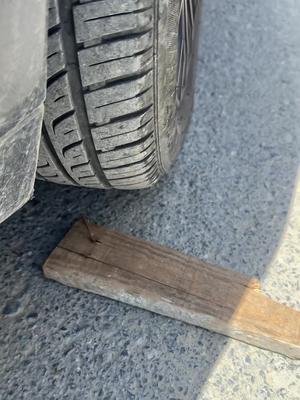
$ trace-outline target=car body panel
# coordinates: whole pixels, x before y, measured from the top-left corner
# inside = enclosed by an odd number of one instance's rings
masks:
[[[0,75],[1,79],[0,92],[0,223],[24,204],[32,195],[37,163],[43,113],[43,104],[46,93],[46,44],[47,1],[43,0],[12,0],[1,3],[0,24]]]

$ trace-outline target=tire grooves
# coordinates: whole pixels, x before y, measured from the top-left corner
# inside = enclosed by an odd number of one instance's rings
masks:
[[[54,53],[48,54],[47,58],[48,60],[52,58],[52,57],[57,55],[59,53],[56,51],[52,52]]]
[[[141,173],[142,172],[136,172],[138,173],[129,176],[117,178],[111,178],[109,179],[113,181],[120,180],[125,180],[129,178],[133,178],[135,177],[142,176],[146,175],[146,177],[148,173],[151,172],[151,176],[155,171],[156,166],[153,164],[154,165],[150,165],[148,169],[147,169]]]
[[[152,49],[152,46],[150,46],[150,47],[140,51],[138,51],[130,55],[120,57],[112,58],[108,60],[96,63],[90,64],[87,66],[91,67],[95,66],[104,65],[112,62],[113,61],[117,61],[125,59],[129,59],[135,57],[139,55],[142,55],[148,52]]]
[[[47,79],[47,88],[48,88],[55,82],[60,78],[64,76],[67,73],[65,69],[63,69],[59,71],[54,74]]]
[[[78,56],[75,41],[75,33],[73,19],[72,0],[58,1],[58,7],[61,20],[61,25],[63,26],[62,33],[62,43],[64,50],[67,66],[68,64],[68,78],[70,82],[70,90],[72,99],[77,116],[79,127],[83,140],[83,144],[88,156],[90,164],[92,167],[95,174],[101,183],[109,189],[110,185],[101,168],[96,152],[92,138],[89,126],[85,102],[83,96],[79,67]]]
[[[48,78],[48,87],[65,75],[64,80],[69,82],[65,97],[58,94],[63,81],[51,90],[52,96],[56,94],[57,98],[50,101],[57,104],[57,108],[64,105],[63,112],[70,98],[71,104],[69,110],[57,116],[52,122],[53,131],[64,119],[67,123],[57,130],[58,146],[56,142],[51,142],[53,133],[49,134],[44,126],[44,138],[51,155],[49,159],[52,169],[45,178],[52,177],[63,182],[60,173],[74,185],[83,184],[86,177],[86,186],[97,187],[96,180],[107,188],[112,187],[133,189],[151,186],[159,177],[161,170],[158,160],[157,137],[156,139],[157,120],[154,116],[157,103],[153,104],[154,94],[138,99],[150,90],[155,91],[155,68],[153,64],[156,59],[157,39],[155,11],[158,3],[154,0],[151,7],[92,18],[83,19],[88,15],[93,16],[82,8],[82,17],[74,12],[76,6],[82,7],[91,3],[99,4],[101,10],[101,1],[109,4],[109,0],[93,0],[86,2],[70,0],[58,0],[59,18],[49,30],[49,36],[59,33],[61,50],[48,54],[48,58],[61,52],[65,62],[59,66],[60,70]],[[117,73],[109,75],[113,79],[101,80],[100,72],[95,76],[96,83],[83,87],[79,51],[106,44],[108,60],[88,64],[92,68],[106,63],[109,69],[109,62],[123,60]],[[99,35],[100,31],[95,31],[95,35],[90,34],[76,43],[75,26],[80,21],[87,24],[83,29],[90,29],[88,22],[101,20],[101,24],[111,23],[118,27],[119,20],[113,21],[115,17],[143,13],[153,9],[153,14],[148,23],[143,20],[134,27],[125,24],[121,33],[119,29],[107,31],[109,33]],[[111,91],[108,104],[97,105],[97,96],[92,96],[86,104],[87,97],[90,93],[119,86],[128,82],[128,99],[117,100],[120,93],[127,98],[127,86]],[[119,137],[109,150],[109,142],[103,146],[103,151],[98,145],[92,129],[104,127],[102,137],[100,128],[98,133],[100,140]],[[95,121],[88,121],[87,106],[99,109],[101,113],[96,115]],[[124,51],[116,58],[115,48],[108,45],[116,42],[124,43]],[[129,43],[130,39],[141,37],[148,33],[149,38],[145,38],[139,46]],[[150,73],[153,70],[153,82],[147,78],[135,83],[139,79]],[[112,117],[101,123],[102,116],[107,112]],[[72,119],[66,120],[75,113],[74,123],[79,127],[72,129]],[[59,171],[56,176],[52,165],[54,161]],[[121,110],[126,114],[118,115],[119,106],[123,103]],[[99,98],[104,104],[106,92]],[[78,146],[78,150],[74,150],[66,157],[68,151]],[[118,159],[126,163],[118,165]],[[76,165],[75,158],[81,163]],[[59,135],[63,135],[65,139],[60,139]],[[111,173],[106,178],[106,171]],[[84,54],[81,62],[85,62]],[[50,131],[51,125],[46,124]],[[110,105],[112,108],[105,111]],[[46,168],[47,164],[40,166]],[[129,102],[125,101],[139,99]]]
[[[118,100],[114,102],[113,102],[98,106],[94,107],[97,109],[101,109],[101,108],[117,104],[122,103],[126,101],[131,100],[136,98],[140,98],[142,96],[150,90],[153,88],[151,87],[149,87],[145,89],[138,94],[134,96],[126,98],[127,99]]]
[[[108,136],[103,137],[103,139],[108,139],[115,138],[119,136],[122,137],[124,135],[138,131],[142,130],[145,127],[153,120],[153,117],[152,117],[144,123],[141,124],[139,128],[132,130],[123,132],[119,134]],[[152,132],[153,134],[153,131]]]
[[[112,152],[116,150],[127,149],[143,143],[144,142],[153,135],[153,131],[151,131],[142,138],[139,139],[126,144],[120,145],[115,147],[114,150],[111,150]],[[105,152],[107,153],[111,152],[109,151]]]
[[[145,75],[151,71],[152,71],[152,68],[136,73],[129,73],[120,77],[115,78],[104,81],[100,81],[87,86],[83,87],[84,94],[89,93],[91,93],[100,89],[105,89],[112,86],[116,86],[125,82],[129,82],[131,80],[135,80],[141,75]]]
[[[139,27],[125,31],[102,36],[101,38],[94,38],[79,44],[81,48],[85,49],[103,44],[112,43],[116,41],[122,41],[125,37],[127,40],[131,37],[140,37],[148,33],[153,30],[153,26],[151,29],[144,27]],[[91,85],[87,85],[84,89],[84,93],[87,94],[100,90],[100,91],[111,87],[120,85],[125,82],[136,81],[139,77],[147,74],[154,69],[152,65],[151,68],[144,69],[144,70],[125,75],[112,79],[104,81],[100,81]],[[104,153],[106,154],[110,153],[113,155],[115,150],[119,150],[133,148],[143,143],[152,136],[153,140],[143,151],[147,151],[154,143],[154,136],[152,131],[140,139],[134,141],[123,145],[117,146],[112,150],[103,152],[102,150],[97,151],[98,154]],[[150,104],[140,110],[111,118],[110,121],[105,124],[90,124],[90,127],[105,126],[115,122],[128,121],[130,118],[141,115],[141,116],[151,108],[153,104]],[[151,56],[149,60],[153,59],[153,46],[147,46],[147,48],[136,52],[127,56],[117,58],[113,57],[107,61],[99,63],[90,64],[90,66],[94,66],[111,62],[120,59],[133,59],[140,54],[142,55],[152,50]],[[100,109],[103,107],[124,102],[124,101],[138,98],[149,90],[154,88],[150,86],[134,96],[107,104],[94,107]],[[92,20],[102,19],[103,20],[110,20],[114,16],[106,16],[104,17],[96,18]],[[147,161],[149,154],[148,154],[140,161],[141,165]],[[101,162],[105,174],[106,168],[105,163]],[[139,10],[135,12],[125,13],[129,14],[141,12],[143,10]],[[127,163],[129,166],[136,163],[135,161]],[[144,175],[147,180],[147,174],[145,171],[140,175]],[[152,162],[150,165],[150,170],[155,163]],[[148,60],[144,61],[144,65],[147,65]],[[150,9],[148,6],[146,10],[153,9],[153,5]],[[142,123],[142,127],[146,125],[146,123]],[[128,176],[129,179],[132,175]],[[130,156],[125,158],[130,158]]]
[[[71,181],[73,185],[78,185],[74,179],[70,176],[64,167],[56,153],[51,141],[44,123],[43,122],[42,128],[42,132],[44,141],[44,145],[46,146],[48,151],[51,155],[55,161],[56,164],[62,174],[67,180]]]
[[[55,134],[55,129],[57,125],[58,125],[64,120],[74,115],[75,114],[75,110],[73,109],[71,110],[66,112],[60,115],[52,121],[52,127]]]
[[[153,151],[148,154],[143,160],[134,162],[133,163],[124,165],[111,168],[108,167],[103,169],[106,171],[116,171],[116,173],[119,169],[121,171],[123,168],[137,165],[141,165],[146,161],[150,159],[155,151],[154,149]]]
[[[135,14],[138,14],[151,9],[153,7],[144,7],[146,8],[141,8],[137,10],[133,11],[119,13],[104,15],[106,16],[101,16],[93,18],[89,18],[83,21],[85,22],[96,21],[111,18],[113,18],[117,16],[123,16]]]
[[[156,180],[155,176],[157,176],[157,167],[154,161],[150,163],[149,168],[141,173],[130,174],[123,178],[108,179],[113,183],[116,181],[124,180],[124,184],[127,179],[139,176],[144,176],[149,183]],[[135,81],[139,75],[144,75],[153,70],[153,66],[146,71],[135,73],[125,77],[124,76],[107,82],[103,86],[103,82],[99,82],[98,90],[105,89],[111,85],[112,86],[120,84],[126,81]],[[123,32],[120,34],[103,36],[101,39],[101,43],[105,43],[122,40],[122,38],[132,36],[143,35],[150,30],[146,29],[139,30],[134,29],[134,32]],[[147,151],[155,142],[154,133],[153,131],[144,137],[136,141],[115,147],[115,149],[111,150],[112,154],[116,150],[133,148],[137,145],[143,143],[152,136],[153,140],[143,151]],[[130,113],[113,118],[110,121],[107,125],[110,123],[125,121],[133,117],[143,114],[153,106],[151,103],[150,105],[136,112]],[[154,152],[157,156],[157,150],[155,149],[140,161],[126,164],[119,167],[121,168],[139,163],[143,165]],[[113,170],[118,167],[106,168],[103,166],[104,173],[107,169]],[[91,87],[87,87],[86,93],[91,93]],[[152,46],[146,50],[153,49],[152,58],[154,53],[154,48]],[[94,83],[92,89],[97,90]],[[145,92],[152,88],[150,87],[143,92]],[[83,48],[87,48],[86,42]],[[153,8],[157,5],[154,2]],[[131,158],[127,157],[120,158],[120,160],[125,158]],[[95,41],[93,39],[93,45],[95,45]],[[151,176],[149,176],[149,171],[151,171]],[[138,53],[143,53],[146,51],[142,51]],[[127,185],[130,186],[130,180]],[[97,152],[102,154],[102,151]],[[141,94],[133,97],[137,97]]]
[[[65,155],[65,153],[73,148],[78,146],[78,145],[82,143],[82,140],[78,140],[80,141],[74,142],[66,146],[62,149],[62,153],[64,157]]]
[[[53,26],[48,29],[48,36],[50,36],[58,32],[61,28],[60,23],[58,24]]]
[[[152,68],[148,69],[150,70],[146,70],[131,76],[119,78],[113,81],[108,82],[108,80],[105,85],[105,89],[107,89],[122,84],[139,79],[144,77],[152,71]]]
[[[107,43],[120,40],[142,35],[143,35],[151,30],[143,28],[145,27],[143,27],[139,28],[131,28],[127,30],[120,33],[106,34],[100,37],[95,38],[91,40],[88,40],[84,42],[82,42],[84,49],[88,49],[97,46],[101,44]]]
[[[143,115],[145,113],[152,107],[153,107],[153,104],[150,104],[150,105],[143,108],[138,111],[122,115],[123,116],[120,116],[112,118],[111,119],[110,123],[112,123],[124,121],[128,120],[128,119]]]
[[[129,154],[128,156],[124,156],[116,158],[115,158],[111,161],[118,161],[128,159],[126,158],[130,159],[131,157]],[[145,152],[153,145],[154,141],[153,141],[146,146],[142,151]],[[124,146],[123,148],[126,149],[130,149],[132,147],[134,148],[136,145],[136,144],[132,146]],[[128,166],[134,164],[134,162],[133,162],[131,163],[130,163],[122,165],[123,166]],[[105,152],[101,154],[107,155],[109,152]],[[139,161],[144,161],[146,157],[146,156],[143,158],[144,159]],[[140,144],[144,142],[144,140],[142,140]],[[109,168],[110,167],[106,167],[105,169]],[[112,153],[114,152],[113,150]],[[148,137],[149,139],[149,136]]]
[[[108,36],[79,43],[77,43],[77,48],[78,50],[87,49],[91,49],[103,44],[108,44],[116,42],[123,42],[124,39],[128,40],[141,37],[146,34],[153,31],[152,27],[151,29],[146,29],[138,32],[126,33],[128,34],[120,33],[115,35],[111,37]]]
[[[63,95],[60,96],[53,101],[56,102],[57,102],[62,99],[66,97],[64,93]]]
[[[90,161],[82,163],[72,166],[71,167],[72,172],[73,170],[80,167],[89,165],[90,163]]]

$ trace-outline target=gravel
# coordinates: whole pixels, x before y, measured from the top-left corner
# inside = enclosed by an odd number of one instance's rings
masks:
[[[233,1],[206,0],[204,4],[194,115],[183,149],[171,174],[153,189],[138,192],[94,191],[37,182],[34,199],[0,226],[0,397],[4,399],[105,399],[109,400],[152,399],[172,400],[271,399],[298,400],[300,391],[300,363],[276,354],[258,349],[201,329],[94,295],[75,290],[43,279],[41,264],[76,219],[84,214],[91,220],[139,237],[160,243],[220,265],[260,278],[266,292],[273,298],[300,309],[300,186],[297,175],[300,158],[299,130],[300,124],[300,4],[297,0]]]

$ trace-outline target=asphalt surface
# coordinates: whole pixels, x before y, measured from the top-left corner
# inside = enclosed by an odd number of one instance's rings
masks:
[[[204,1],[194,116],[183,149],[171,174],[153,189],[139,192],[128,192],[83,190],[36,182],[35,198],[0,227],[0,398],[5,399],[105,399],[109,400],[152,399],[172,400],[267,399],[300,400],[300,362],[228,339],[220,335],[100,297],[75,290],[44,279],[41,270],[42,263],[74,221],[84,214],[93,221],[172,247],[181,251],[260,278],[266,292],[273,298],[300,309],[300,186],[297,180],[300,150],[300,2],[295,0],[235,1]]]

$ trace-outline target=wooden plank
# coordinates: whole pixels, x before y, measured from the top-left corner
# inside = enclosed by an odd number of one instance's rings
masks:
[[[136,306],[223,334],[256,346],[281,353],[293,358],[300,358],[300,312],[273,301],[262,293],[258,281],[227,269],[220,268],[161,246],[133,238],[81,220],[75,224],[45,262],[43,268],[45,276],[67,285],[95,293]]]

